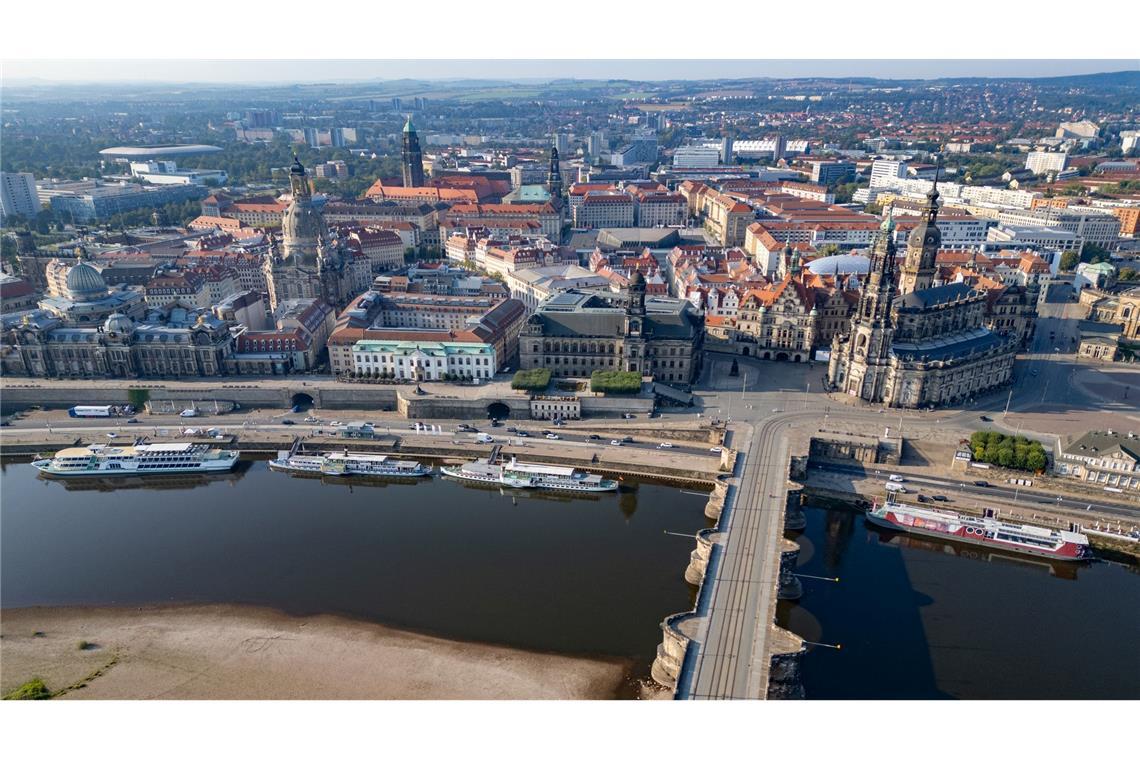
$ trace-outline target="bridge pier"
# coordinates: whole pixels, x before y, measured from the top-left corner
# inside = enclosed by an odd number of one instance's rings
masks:
[[[806,526],[806,517],[802,509],[803,487],[797,484],[789,482],[786,497],[784,531],[796,531],[803,530]]]
[[[781,600],[796,600],[802,596],[802,585],[800,580],[794,573],[801,547],[793,541],[783,538],[781,542],[777,597]]]
[[[684,573],[685,580],[692,585],[700,586],[704,579],[711,556],[713,544],[712,536],[716,533],[716,529],[705,529],[696,533],[696,548],[691,552],[689,563]]]
[[[805,699],[805,691],[802,679],[802,659],[806,649],[802,638],[773,624],[769,630],[769,639],[771,650],[768,684],[766,695],[766,699]]]
[[[704,512],[705,516],[714,520],[718,520],[723,510],[728,495],[729,485],[724,482],[718,481],[714,486],[713,492],[711,493],[706,505]]]
[[[651,677],[659,684],[675,692],[682,667],[688,651],[690,639],[678,631],[674,629],[675,619],[683,617],[689,613],[681,613],[665,619],[662,623],[663,639],[662,643],[658,645],[656,656],[651,667]]]

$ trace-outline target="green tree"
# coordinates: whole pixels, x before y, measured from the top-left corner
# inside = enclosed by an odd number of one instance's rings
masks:
[[[1065,251],[1062,255],[1060,262],[1060,268],[1064,271],[1073,271],[1079,262],[1080,260],[1080,255],[1075,251]]]
[[[143,388],[132,388],[128,390],[128,403],[137,410],[142,410],[150,399],[150,390]]]

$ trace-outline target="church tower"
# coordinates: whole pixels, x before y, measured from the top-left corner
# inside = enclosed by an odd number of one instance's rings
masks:
[[[563,183],[560,166],[558,148],[554,145],[551,149],[550,163],[547,182],[547,188],[551,196],[551,200],[556,202],[561,200],[563,192]]]
[[[941,233],[937,226],[938,202],[939,194],[937,190],[938,171],[937,167],[932,189],[928,194],[922,220],[912,231],[908,238],[905,262],[900,278],[899,291],[904,294],[933,287],[936,273],[936,258],[941,242]]]
[[[892,303],[896,295],[894,280],[896,249],[894,239],[895,225],[888,206],[873,251],[870,271],[852,320],[849,334],[844,340],[838,336],[834,339],[828,373],[829,382],[844,392],[871,402],[888,401],[891,393],[888,378],[894,328],[891,322]]]
[[[409,114],[403,130],[402,156],[403,174],[403,183],[405,187],[422,187],[424,183],[424,178],[422,154],[417,134]]]

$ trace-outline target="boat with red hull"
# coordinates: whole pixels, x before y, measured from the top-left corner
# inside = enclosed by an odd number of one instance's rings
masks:
[[[866,515],[868,521],[880,527],[1013,552],[1045,557],[1063,561],[1079,561],[1091,559],[1093,555],[1087,539],[1082,533],[1003,521],[991,516],[978,517],[965,515],[949,510],[933,509],[897,502],[891,494],[881,503],[876,501]]]

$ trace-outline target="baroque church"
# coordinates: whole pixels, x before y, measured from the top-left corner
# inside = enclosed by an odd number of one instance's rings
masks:
[[[1009,382],[1020,337],[996,333],[985,326],[987,295],[964,282],[941,283],[935,263],[942,236],[937,226],[938,195],[936,182],[928,196],[923,218],[910,234],[902,270],[895,276],[896,252],[892,211],[888,207],[873,249],[871,267],[846,333],[833,338],[827,378],[833,388],[868,402],[908,408],[931,407],[959,402]]]
[[[315,203],[305,169],[296,158],[290,172],[292,200],[283,214],[280,246],[274,239],[263,266],[269,292],[271,308],[276,311],[280,303],[293,299],[318,299],[338,309],[370,286],[372,278],[371,267],[367,258],[348,249],[336,235],[330,232],[324,220],[321,206]]]

